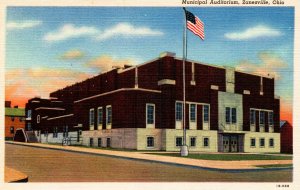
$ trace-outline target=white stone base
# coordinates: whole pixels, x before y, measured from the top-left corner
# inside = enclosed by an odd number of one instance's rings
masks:
[[[46,136],[43,134],[40,135],[40,139],[41,143],[55,143],[62,144],[63,139],[64,137],[63,138],[63,133],[59,133],[58,132],[57,137],[53,138],[53,133],[48,133],[48,135]],[[81,144],[82,143],[81,141],[79,142],[76,141],[77,136],[77,132],[68,132],[68,137],[72,137],[71,145]]]
[[[263,153],[263,152],[268,153],[268,152],[273,153],[280,153],[280,133],[276,133],[260,132],[249,132],[245,134],[244,141],[244,152]],[[251,147],[250,141],[251,138],[255,138],[256,144],[255,144],[256,146],[255,147]],[[263,138],[265,139],[265,146],[261,147],[260,144],[260,139]],[[269,146],[269,139],[272,138],[273,138],[274,142],[274,146],[272,147]]]

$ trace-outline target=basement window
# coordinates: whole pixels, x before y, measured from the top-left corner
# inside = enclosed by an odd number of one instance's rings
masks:
[[[147,137],[147,148],[153,148],[154,146],[154,137]]]

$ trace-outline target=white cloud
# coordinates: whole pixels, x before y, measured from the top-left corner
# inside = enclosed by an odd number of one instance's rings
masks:
[[[6,28],[9,30],[20,30],[30,28],[36,27],[42,24],[42,21],[36,20],[25,20],[23,21],[8,21],[6,25]]]
[[[257,26],[249,28],[243,31],[228,33],[224,34],[225,38],[232,40],[245,40],[257,38],[264,37],[274,37],[282,35],[282,33],[278,30],[271,28],[267,26],[261,25],[257,25]]]
[[[125,65],[136,65],[136,60],[132,59],[118,59],[113,57],[109,55],[101,55],[97,57],[88,61],[85,65],[87,67],[92,69],[97,72],[103,72],[111,70],[114,66],[121,67],[122,67]]]
[[[137,27],[132,25],[128,23],[119,23],[109,28],[108,28],[102,31],[95,27],[91,27],[85,26],[79,27],[75,26],[72,24],[67,24],[55,31],[47,33],[44,37],[44,41],[45,40],[49,42],[61,41],[66,40],[71,38],[86,37],[91,37],[97,39],[95,40],[103,41],[117,36],[126,37],[139,37],[156,36],[160,36],[164,33],[158,30],[154,30],[148,27],[142,26],[144,27]]]
[[[65,60],[76,60],[81,59],[85,56],[84,52],[80,51],[82,50],[75,49],[74,50],[70,50],[63,53],[64,54],[60,56],[60,59]]]
[[[128,23],[119,23],[114,26],[105,30],[96,37],[96,39],[101,41],[106,40],[112,38],[116,36],[130,37],[135,36],[139,37],[146,36],[159,36],[163,35],[163,32],[146,27],[136,27]]]
[[[283,70],[287,68],[288,64],[279,56],[277,54],[265,52],[258,53],[259,63],[254,63],[247,60],[240,61],[240,62],[236,67],[237,70],[239,70],[253,73],[265,76],[269,76],[273,77],[277,80],[283,79],[282,78],[282,74]]]
[[[56,31],[47,33],[44,37],[44,41],[45,40],[49,42],[62,41],[70,38],[74,38],[86,36],[89,36],[97,34],[99,32],[97,28],[93,27],[84,26],[80,27],[77,27],[72,24],[66,24]]]

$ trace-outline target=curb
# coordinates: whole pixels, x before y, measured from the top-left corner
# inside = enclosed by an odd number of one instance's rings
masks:
[[[83,154],[101,156],[116,158],[118,158],[128,160],[134,160],[151,163],[157,163],[174,166],[188,168],[206,170],[211,171],[215,171],[229,173],[234,173],[253,172],[272,171],[287,170],[291,170],[294,168],[292,167],[288,167],[268,168],[256,168],[250,169],[252,168],[246,169],[227,169],[215,168],[199,166],[184,164],[169,162],[154,160],[145,159],[141,158],[135,158],[117,155],[110,155],[102,153],[87,152],[83,152],[79,150],[69,150],[61,148],[51,147],[45,147],[37,146],[27,143],[29,144],[22,144],[11,142],[4,142],[7,144],[17,145],[30,147],[43,149],[47,149],[63,151],[68,152]]]

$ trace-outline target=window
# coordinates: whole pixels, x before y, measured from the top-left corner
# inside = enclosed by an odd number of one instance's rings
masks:
[[[269,112],[268,117],[269,115],[269,125],[273,125],[274,123],[274,117],[273,112]]]
[[[19,121],[22,122],[24,121],[24,118],[23,117],[19,117]]]
[[[27,110],[27,118],[31,118],[32,114],[32,111],[31,110]]]
[[[37,123],[40,123],[40,115],[37,115]]]
[[[274,140],[275,139],[271,138],[269,140],[269,147],[274,147]]]
[[[265,112],[264,111],[260,111],[259,114],[260,114],[259,117],[259,124],[263,125],[265,122]]]
[[[13,134],[14,134],[14,127],[12,125],[10,128],[10,133]]]
[[[190,104],[190,122],[196,122],[196,104]]]
[[[146,110],[147,124],[154,124],[155,116],[155,108],[154,104],[146,104]]]
[[[176,147],[182,146],[183,144],[183,137],[176,137]]]
[[[106,111],[107,112],[106,119],[106,124],[109,125],[112,123],[112,107],[111,106],[107,106]]]
[[[230,123],[230,108],[228,107],[226,107],[226,123]]]
[[[64,126],[63,129],[63,137],[68,137],[68,126]]]
[[[15,117],[13,116],[11,116],[11,121],[14,121]]]
[[[225,110],[226,114],[225,117],[226,117],[225,119],[227,124],[236,124],[237,120],[237,113],[236,108],[234,108],[226,107]]]
[[[255,125],[256,121],[256,111],[254,110],[250,110],[250,123],[251,125]]]
[[[27,123],[27,130],[30,131],[32,130],[31,125],[31,123]]]
[[[265,145],[265,140],[266,139],[262,138],[260,140],[260,147],[264,147]]]
[[[94,109],[90,109],[89,114],[89,125],[94,125]]]
[[[89,142],[90,147],[92,147],[94,143],[93,138],[90,138],[90,144]]]
[[[207,105],[203,105],[203,121],[204,123],[208,123],[209,121],[209,106]]]
[[[250,143],[251,147],[255,147],[256,145],[256,139],[255,138],[251,138],[250,140],[251,142]]]
[[[196,145],[196,137],[191,137],[190,140],[190,145],[191,147],[195,147]]]
[[[176,102],[176,111],[175,109],[176,113],[176,121],[182,121],[183,115],[182,117],[183,111],[183,104],[180,102]]]
[[[53,138],[57,138],[58,136],[58,129],[59,128],[55,127],[53,129]]]
[[[204,137],[203,140],[203,146],[205,147],[209,147],[209,138],[208,137]]]
[[[97,125],[102,125],[103,123],[103,111],[102,107],[98,107],[98,114],[97,121]]]
[[[111,138],[107,138],[106,141],[107,139],[107,147],[111,147]]]
[[[98,147],[102,147],[102,139],[100,138],[98,138]]]
[[[236,108],[231,108],[231,121],[234,125],[236,122]]]
[[[147,147],[154,147],[154,137],[147,137]]]

